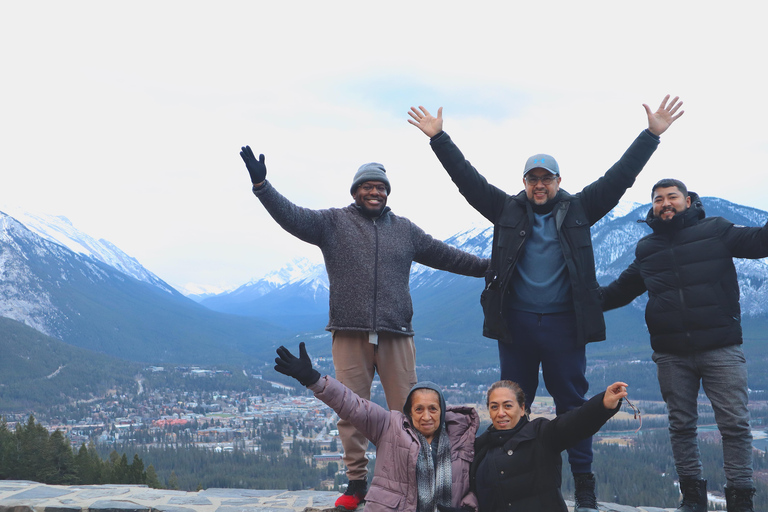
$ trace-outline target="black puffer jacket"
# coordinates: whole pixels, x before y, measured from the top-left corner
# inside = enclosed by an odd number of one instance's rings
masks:
[[[537,418],[512,431],[499,431],[491,427],[475,440],[475,457],[470,469],[470,485],[478,499],[480,512],[566,512],[567,509],[560,490],[562,461],[560,452],[595,434],[621,407],[609,411],[603,405],[604,392],[593,397],[582,406],[567,412],[550,421],[544,418]]]
[[[613,208],[632,184],[659,144],[659,138],[645,129],[616,163],[600,178],[573,196],[560,189],[560,200],[554,209],[557,229],[565,261],[568,269],[577,324],[577,340],[581,345],[605,339],[605,327],[596,275],[590,228]],[[494,233],[490,271],[486,277],[486,287],[481,297],[485,317],[482,335],[490,338],[503,339],[507,337],[507,327],[503,315],[503,301],[519,257],[530,234],[533,215],[532,208],[524,190],[513,197],[491,184],[470,164],[445,131],[431,139],[431,146],[443,166],[468,202],[494,225]]]
[[[653,232],[639,241],[635,253],[636,260],[613,282],[602,288],[604,310],[613,309],[627,304],[647,290],[649,297],[645,317],[651,337],[652,348],[656,351],[670,353],[686,353],[742,344],[738,281],[732,258],[768,258],[768,225],[761,227],[749,227],[737,226],[722,217],[705,218],[704,208],[697,194],[690,192],[691,207],[674,217],[671,222],[665,223],[654,217],[651,208],[646,219]]]

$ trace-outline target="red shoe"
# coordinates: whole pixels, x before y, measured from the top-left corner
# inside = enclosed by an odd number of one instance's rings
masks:
[[[353,480],[350,481],[346,490],[335,502],[336,507],[350,512],[355,511],[360,504],[365,501],[364,498],[367,491],[367,480]]]

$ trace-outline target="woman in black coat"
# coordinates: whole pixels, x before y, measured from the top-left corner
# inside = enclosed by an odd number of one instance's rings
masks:
[[[581,406],[551,420],[540,418],[529,420],[526,414],[524,393],[516,383],[509,381],[498,381],[491,386],[487,395],[487,403],[492,424],[475,442],[475,457],[470,470],[471,484],[478,499],[480,512],[512,512],[516,511],[533,512],[568,512],[560,489],[562,463],[561,452],[579,441],[596,433],[620,408],[621,399],[627,395],[625,382],[616,382]]]

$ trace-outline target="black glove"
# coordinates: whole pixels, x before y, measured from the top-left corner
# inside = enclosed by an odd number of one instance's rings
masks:
[[[263,154],[260,154],[257,161],[249,145],[244,147],[241,147],[240,155],[245,163],[251,178],[252,184],[258,184],[263,182],[266,176],[266,172],[265,158]]]
[[[317,382],[321,376],[319,372],[312,368],[312,364],[305,347],[305,343],[301,342],[299,348],[300,354],[299,358],[295,357],[288,349],[282,346],[277,349],[277,353],[279,357],[275,359],[276,364],[274,369],[278,372],[296,379],[304,386],[309,386]]]
[[[470,506],[466,504],[460,507],[452,507],[440,504],[437,504],[437,508],[439,512],[474,512],[474,509]]]

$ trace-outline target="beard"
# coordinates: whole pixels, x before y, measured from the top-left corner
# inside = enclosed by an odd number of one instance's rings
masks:
[[[665,208],[660,211],[657,217],[658,217],[661,222],[666,223],[672,222],[681,212],[676,211],[674,208]],[[667,212],[671,212],[669,211],[673,212],[673,216],[667,218],[663,217],[662,216]]]

